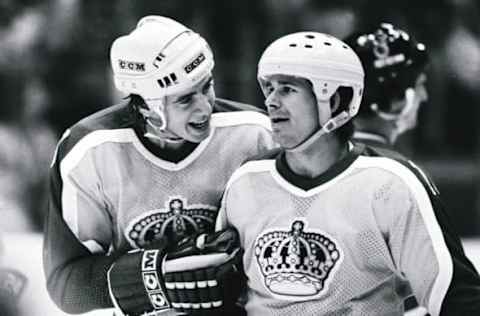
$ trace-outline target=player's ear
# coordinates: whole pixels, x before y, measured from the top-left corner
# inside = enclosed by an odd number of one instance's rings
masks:
[[[340,105],[340,95],[338,91],[338,89],[330,99],[330,104],[331,114],[336,113]]]

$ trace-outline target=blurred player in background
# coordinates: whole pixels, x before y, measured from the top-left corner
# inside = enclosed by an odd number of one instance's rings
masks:
[[[480,277],[464,253],[459,239],[451,227],[436,190],[417,168],[389,154],[361,144],[355,146],[350,140],[353,132],[352,119],[358,112],[362,96],[364,73],[360,60],[353,50],[343,42],[329,35],[313,32],[299,32],[282,37],[268,46],[259,61],[258,76],[272,124],[273,136],[282,148],[250,160],[235,171],[227,185],[217,223],[217,230],[230,226],[237,229],[244,249],[243,266],[248,279],[248,294],[245,306],[248,315],[404,315],[404,301],[412,292],[431,315],[476,315],[480,313]]]
[[[371,31],[359,32],[350,36],[345,40],[359,56],[365,72],[365,90],[359,111],[354,120],[355,130],[353,137],[354,141],[385,149],[392,149],[400,135],[416,127],[418,113],[421,103],[427,100],[428,95],[425,87],[426,77],[425,71],[428,61],[428,53],[425,45],[416,41],[411,35],[389,23],[382,23]],[[405,302],[406,315],[425,315],[423,308],[418,306],[415,297],[411,296]]]
[[[174,309],[188,313],[199,311],[206,313],[228,307],[224,295],[234,295],[236,282],[230,282],[227,290],[222,281],[235,276],[235,264],[240,255],[235,232],[230,230],[211,235],[226,182],[233,172],[246,158],[273,147],[269,119],[262,114],[245,111],[211,114],[217,102],[222,109],[235,109],[240,104],[215,98],[212,73],[214,61],[210,47],[201,36],[174,20],[158,16],[149,16],[140,20],[132,32],[115,40],[111,48],[111,60],[116,88],[128,95],[126,101],[85,118],[66,131],[59,143],[50,174],[50,202],[45,230],[44,263],[48,291],[56,304],[69,313],[82,313],[96,309],[114,307],[131,316]],[[141,251],[126,252],[133,248]]]
[[[356,129],[354,139],[368,144],[384,146],[393,146],[400,135],[416,126],[418,113],[421,103],[427,100],[428,95],[425,87],[426,79],[425,70],[428,60],[428,55],[425,45],[416,41],[412,36],[388,23],[381,23],[378,27],[369,32],[362,32],[351,35],[346,39],[346,43],[350,45],[360,58],[365,71],[365,91],[359,112],[354,121]]]

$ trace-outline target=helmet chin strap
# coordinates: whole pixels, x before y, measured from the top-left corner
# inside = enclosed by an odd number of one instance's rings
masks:
[[[342,111],[341,113],[327,121],[322,128],[315,132],[293,148],[286,149],[287,151],[292,152],[299,152],[304,150],[311,146],[312,144],[322,136],[331,132],[335,130],[343,125],[348,122],[350,116],[346,111]]]
[[[146,123],[149,127],[155,131],[155,133],[149,132],[147,129],[144,134],[145,137],[156,140],[164,141],[168,143],[180,143],[184,141],[184,139],[178,135],[171,131],[167,130],[167,121],[165,116],[162,110],[158,109],[154,111],[149,109],[144,109],[140,108],[140,113],[144,118]],[[154,124],[150,118],[152,117],[152,112],[159,116],[161,121],[161,125]]]
[[[184,139],[177,135],[171,132],[167,131],[165,131],[157,130],[158,134],[152,133],[147,131],[144,134],[145,137],[156,140],[164,141],[168,143],[180,143],[184,141]],[[171,135],[160,136],[159,134],[164,133],[166,133],[165,132]]]

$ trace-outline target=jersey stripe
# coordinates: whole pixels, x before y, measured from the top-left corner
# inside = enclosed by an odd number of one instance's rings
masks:
[[[51,169],[54,165],[56,161],[58,155],[58,151],[60,146],[65,139],[70,135],[70,129],[67,129],[63,134],[58,143],[55,149],[52,160],[50,166]]]
[[[105,254],[106,252],[103,248],[97,241],[93,240],[88,240],[81,243],[87,248],[88,249],[89,249],[92,254]]]
[[[453,261],[445,242],[440,226],[437,220],[428,194],[424,186],[414,173],[405,166],[400,163],[388,158],[380,157],[368,157],[362,156],[356,161],[356,165],[361,168],[381,168],[393,173],[398,176],[406,183],[418,204],[419,210],[431,239],[439,268],[439,273],[433,285],[431,293],[428,302],[428,310],[433,315],[439,315],[442,303],[448,289],[453,276]]]
[[[253,124],[262,126],[270,131],[272,130],[271,125],[270,119],[265,115],[258,112],[250,111],[239,111],[235,112],[221,112],[212,114],[212,125],[218,127],[233,126],[238,125]]]

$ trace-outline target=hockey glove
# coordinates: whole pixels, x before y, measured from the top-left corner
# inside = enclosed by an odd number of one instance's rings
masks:
[[[127,315],[133,316],[155,311],[159,311],[172,308],[187,314],[198,314],[208,315],[233,309],[244,279],[240,269],[241,255],[238,236],[235,230],[229,229],[209,235],[205,234],[190,237],[183,240],[167,251],[167,244],[165,240],[161,240],[153,244],[146,249],[128,253],[119,258],[112,266],[108,273],[108,279],[110,291],[114,305]],[[238,288],[232,292],[232,288]]]

